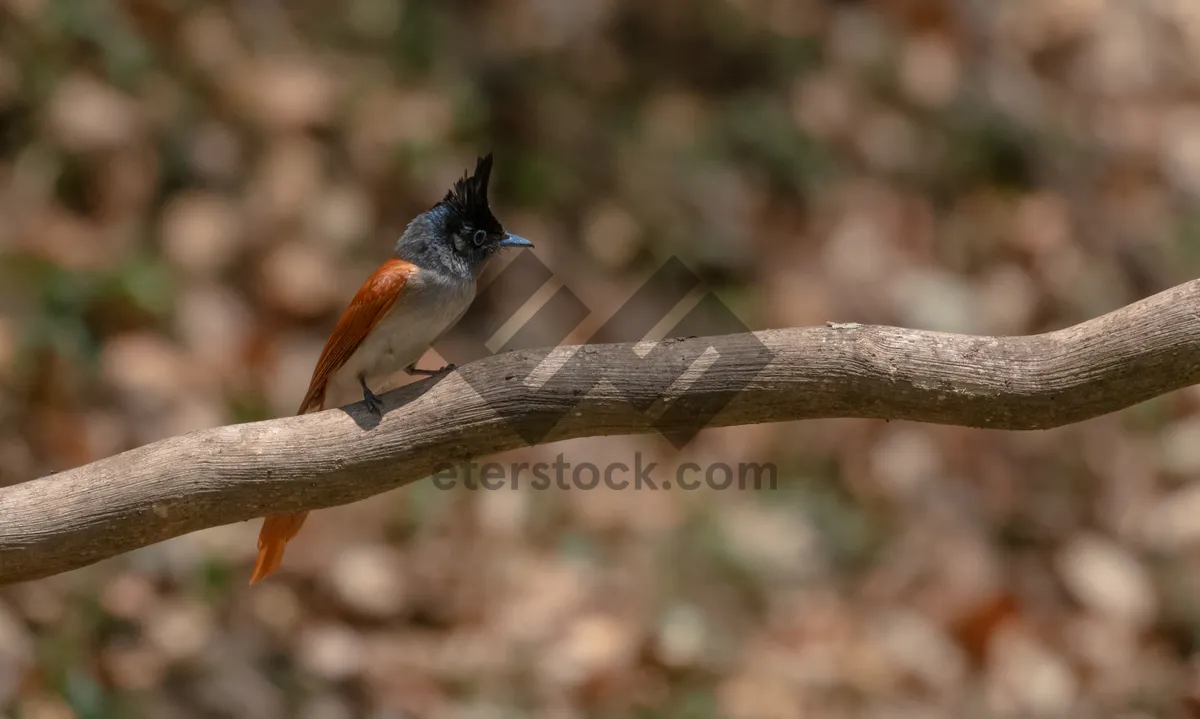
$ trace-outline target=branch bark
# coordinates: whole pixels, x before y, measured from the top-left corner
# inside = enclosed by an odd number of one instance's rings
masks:
[[[360,500],[431,475],[437,468],[528,444],[520,433],[563,417],[540,441],[657,431],[640,407],[650,406],[703,349],[715,345],[723,360],[703,377],[677,393],[670,403],[686,409],[732,398],[709,426],[839,417],[880,418],[1013,430],[1043,429],[1086,420],[1200,382],[1200,283],[1198,279],[1074,327],[1040,335],[1011,337],[974,336],[855,324],[778,330],[666,342],[648,359],[639,359],[628,345],[587,345],[546,386],[532,387],[524,381],[545,353],[517,351],[486,358],[439,379],[408,385],[384,395],[385,415],[375,426],[361,404],[309,415],[214,428],[164,440],[58,474],[0,489],[0,584],[46,577],[193,531],[282,512],[330,507]],[[690,411],[663,413],[658,430],[687,430]],[[600,372],[613,382],[593,386],[592,372]],[[764,345],[771,357],[765,368],[757,363]]]

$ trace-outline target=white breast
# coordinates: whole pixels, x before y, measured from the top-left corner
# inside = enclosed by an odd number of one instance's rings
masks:
[[[363,394],[358,377],[364,375],[371,390],[378,394],[398,386],[403,378],[403,370],[421,357],[435,340],[454,325],[468,309],[475,296],[475,283],[445,276],[433,272],[423,271],[414,275],[406,285],[402,299],[394,305],[350,358],[329,380],[324,408],[343,406],[361,400]]]

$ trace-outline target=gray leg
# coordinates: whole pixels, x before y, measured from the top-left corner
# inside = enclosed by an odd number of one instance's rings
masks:
[[[383,404],[380,398],[372,392],[366,383],[365,376],[360,375],[359,379],[363,392],[363,400],[369,411],[381,418],[382,416]]]
[[[405,372],[410,375],[429,376],[437,376],[446,373],[455,369],[455,364],[448,364],[437,370],[420,369],[415,366],[415,363],[414,363],[405,368]]]

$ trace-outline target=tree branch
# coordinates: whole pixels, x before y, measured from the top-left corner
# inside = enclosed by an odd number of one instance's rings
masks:
[[[385,417],[373,427],[362,404],[303,416],[203,430],[164,440],[58,474],[0,489],[0,584],[46,577],[193,531],[282,512],[328,507],[357,501],[420,479],[447,465],[525,445],[522,432],[554,424],[539,443],[582,437],[656,431],[652,420],[636,408],[652,405],[706,347],[715,346],[722,360],[672,399],[658,421],[660,431],[687,430],[696,408],[731,399],[709,426],[842,417],[884,418],[1002,429],[1043,429],[1088,419],[1200,382],[1200,281],[1192,281],[1085,323],[1051,333],[1020,337],[982,337],[863,325],[833,325],[664,342],[648,359],[640,359],[628,345],[587,345],[543,387],[532,387],[524,380],[546,354],[521,350],[483,359],[442,378],[409,385],[384,395]],[[593,387],[597,371],[611,381]],[[770,362],[760,368],[764,345]]]

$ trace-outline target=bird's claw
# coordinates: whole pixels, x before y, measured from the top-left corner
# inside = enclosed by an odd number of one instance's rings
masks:
[[[367,409],[378,417],[382,418],[383,410],[383,401],[367,387],[365,381],[362,382],[363,396],[363,401]]]
[[[409,374],[430,377],[441,376],[450,372],[456,368],[456,364],[450,363],[436,370],[431,370],[418,368],[413,364],[408,366],[405,371]]]

